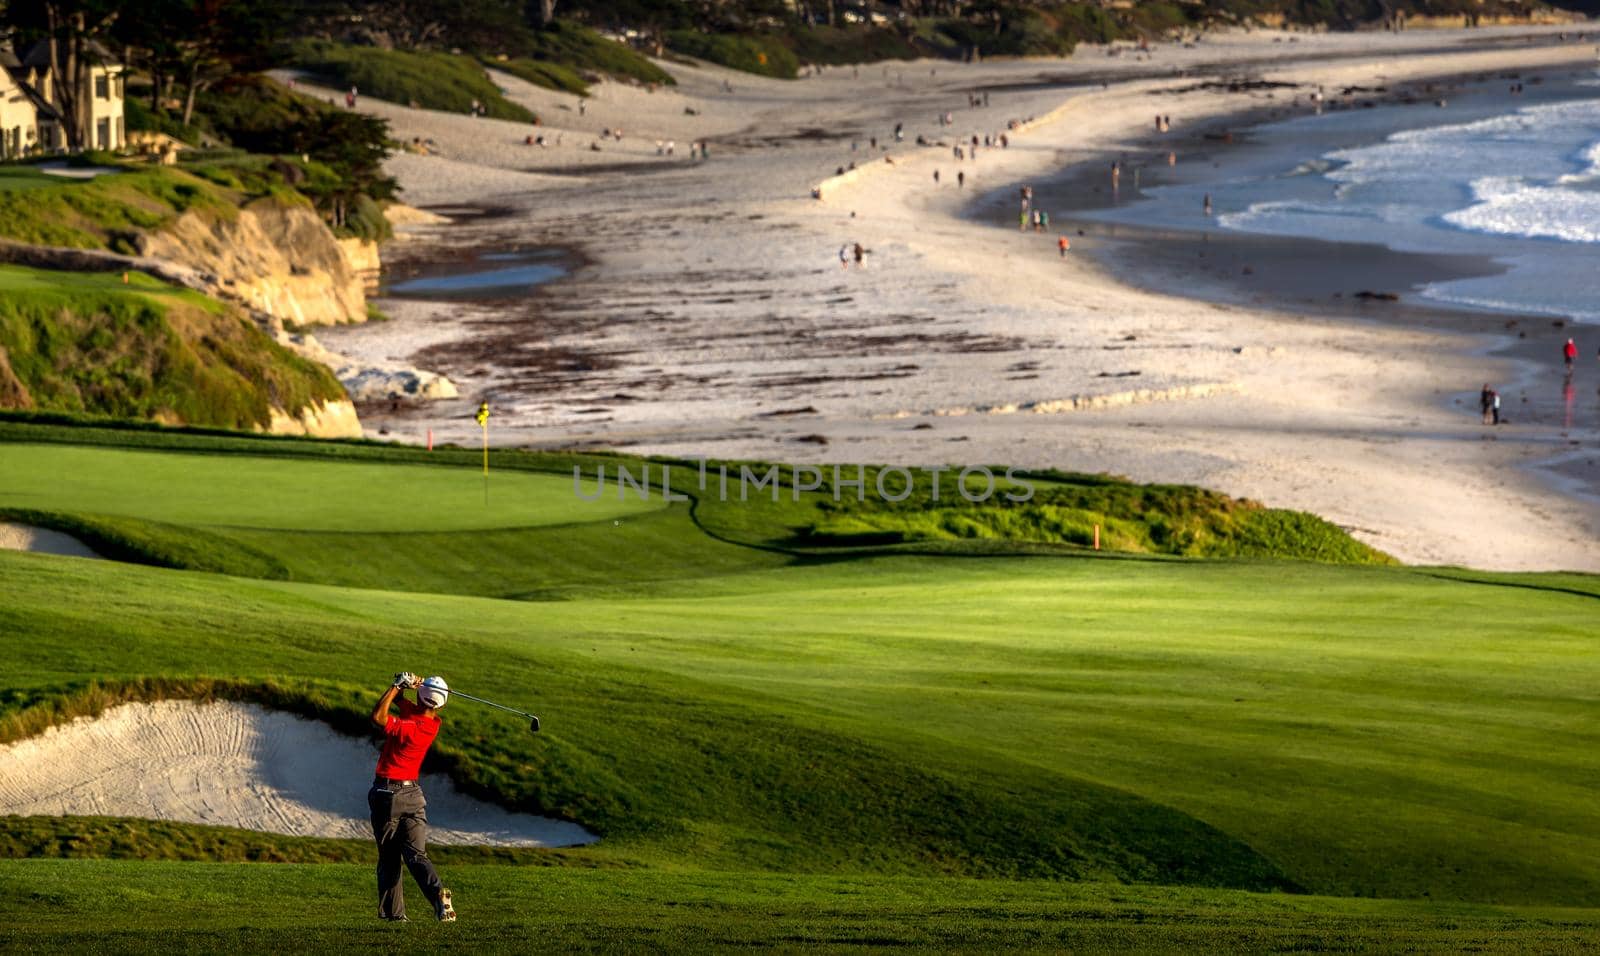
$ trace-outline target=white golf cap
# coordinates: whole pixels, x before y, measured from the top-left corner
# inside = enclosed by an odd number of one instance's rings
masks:
[[[430,676],[423,681],[418,693],[419,701],[425,705],[436,709],[444,706],[448,699],[449,693],[448,685],[441,676]]]

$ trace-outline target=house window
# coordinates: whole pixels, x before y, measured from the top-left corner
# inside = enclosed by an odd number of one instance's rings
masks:
[[[102,74],[95,77],[95,97],[99,99],[109,99],[109,79],[106,75]]]
[[[110,122],[108,118],[103,118],[97,121],[96,128],[96,148],[104,150],[112,147],[108,141],[110,137]]]

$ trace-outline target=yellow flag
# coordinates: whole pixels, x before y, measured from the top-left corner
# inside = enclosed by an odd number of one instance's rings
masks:
[[[477,423],[482,427],[486,428],[490,412],[488,403],[486,401],[481,403],[475,417]]]

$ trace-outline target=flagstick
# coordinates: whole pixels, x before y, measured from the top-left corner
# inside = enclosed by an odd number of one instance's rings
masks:
[[[487,508],[488,502],[488,430],[487,421],[485,420],[482,427],[483,435],[483,467],[484,489],[484,503]]]

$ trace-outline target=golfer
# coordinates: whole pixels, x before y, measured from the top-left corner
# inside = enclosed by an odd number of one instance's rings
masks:
[[[442,677],[429,677],[424,681],[409,672],[398,674],[371,714],[372,722],[384,731],[385,739],[368,799],[374,836],[380,853],[376,869],[381,919],[407,922],[402,884],[402,862],[409,870],[441,921],[456,921],[450,890],[444,887],[426,852],[426,801],[418,782],[422,760],[439,731],[440,721],[435,713],[447,702],[449,690]],[[417,688],[417,704],[404,699],[403,690]],[[398,717],[389,712],[398,697]]]

